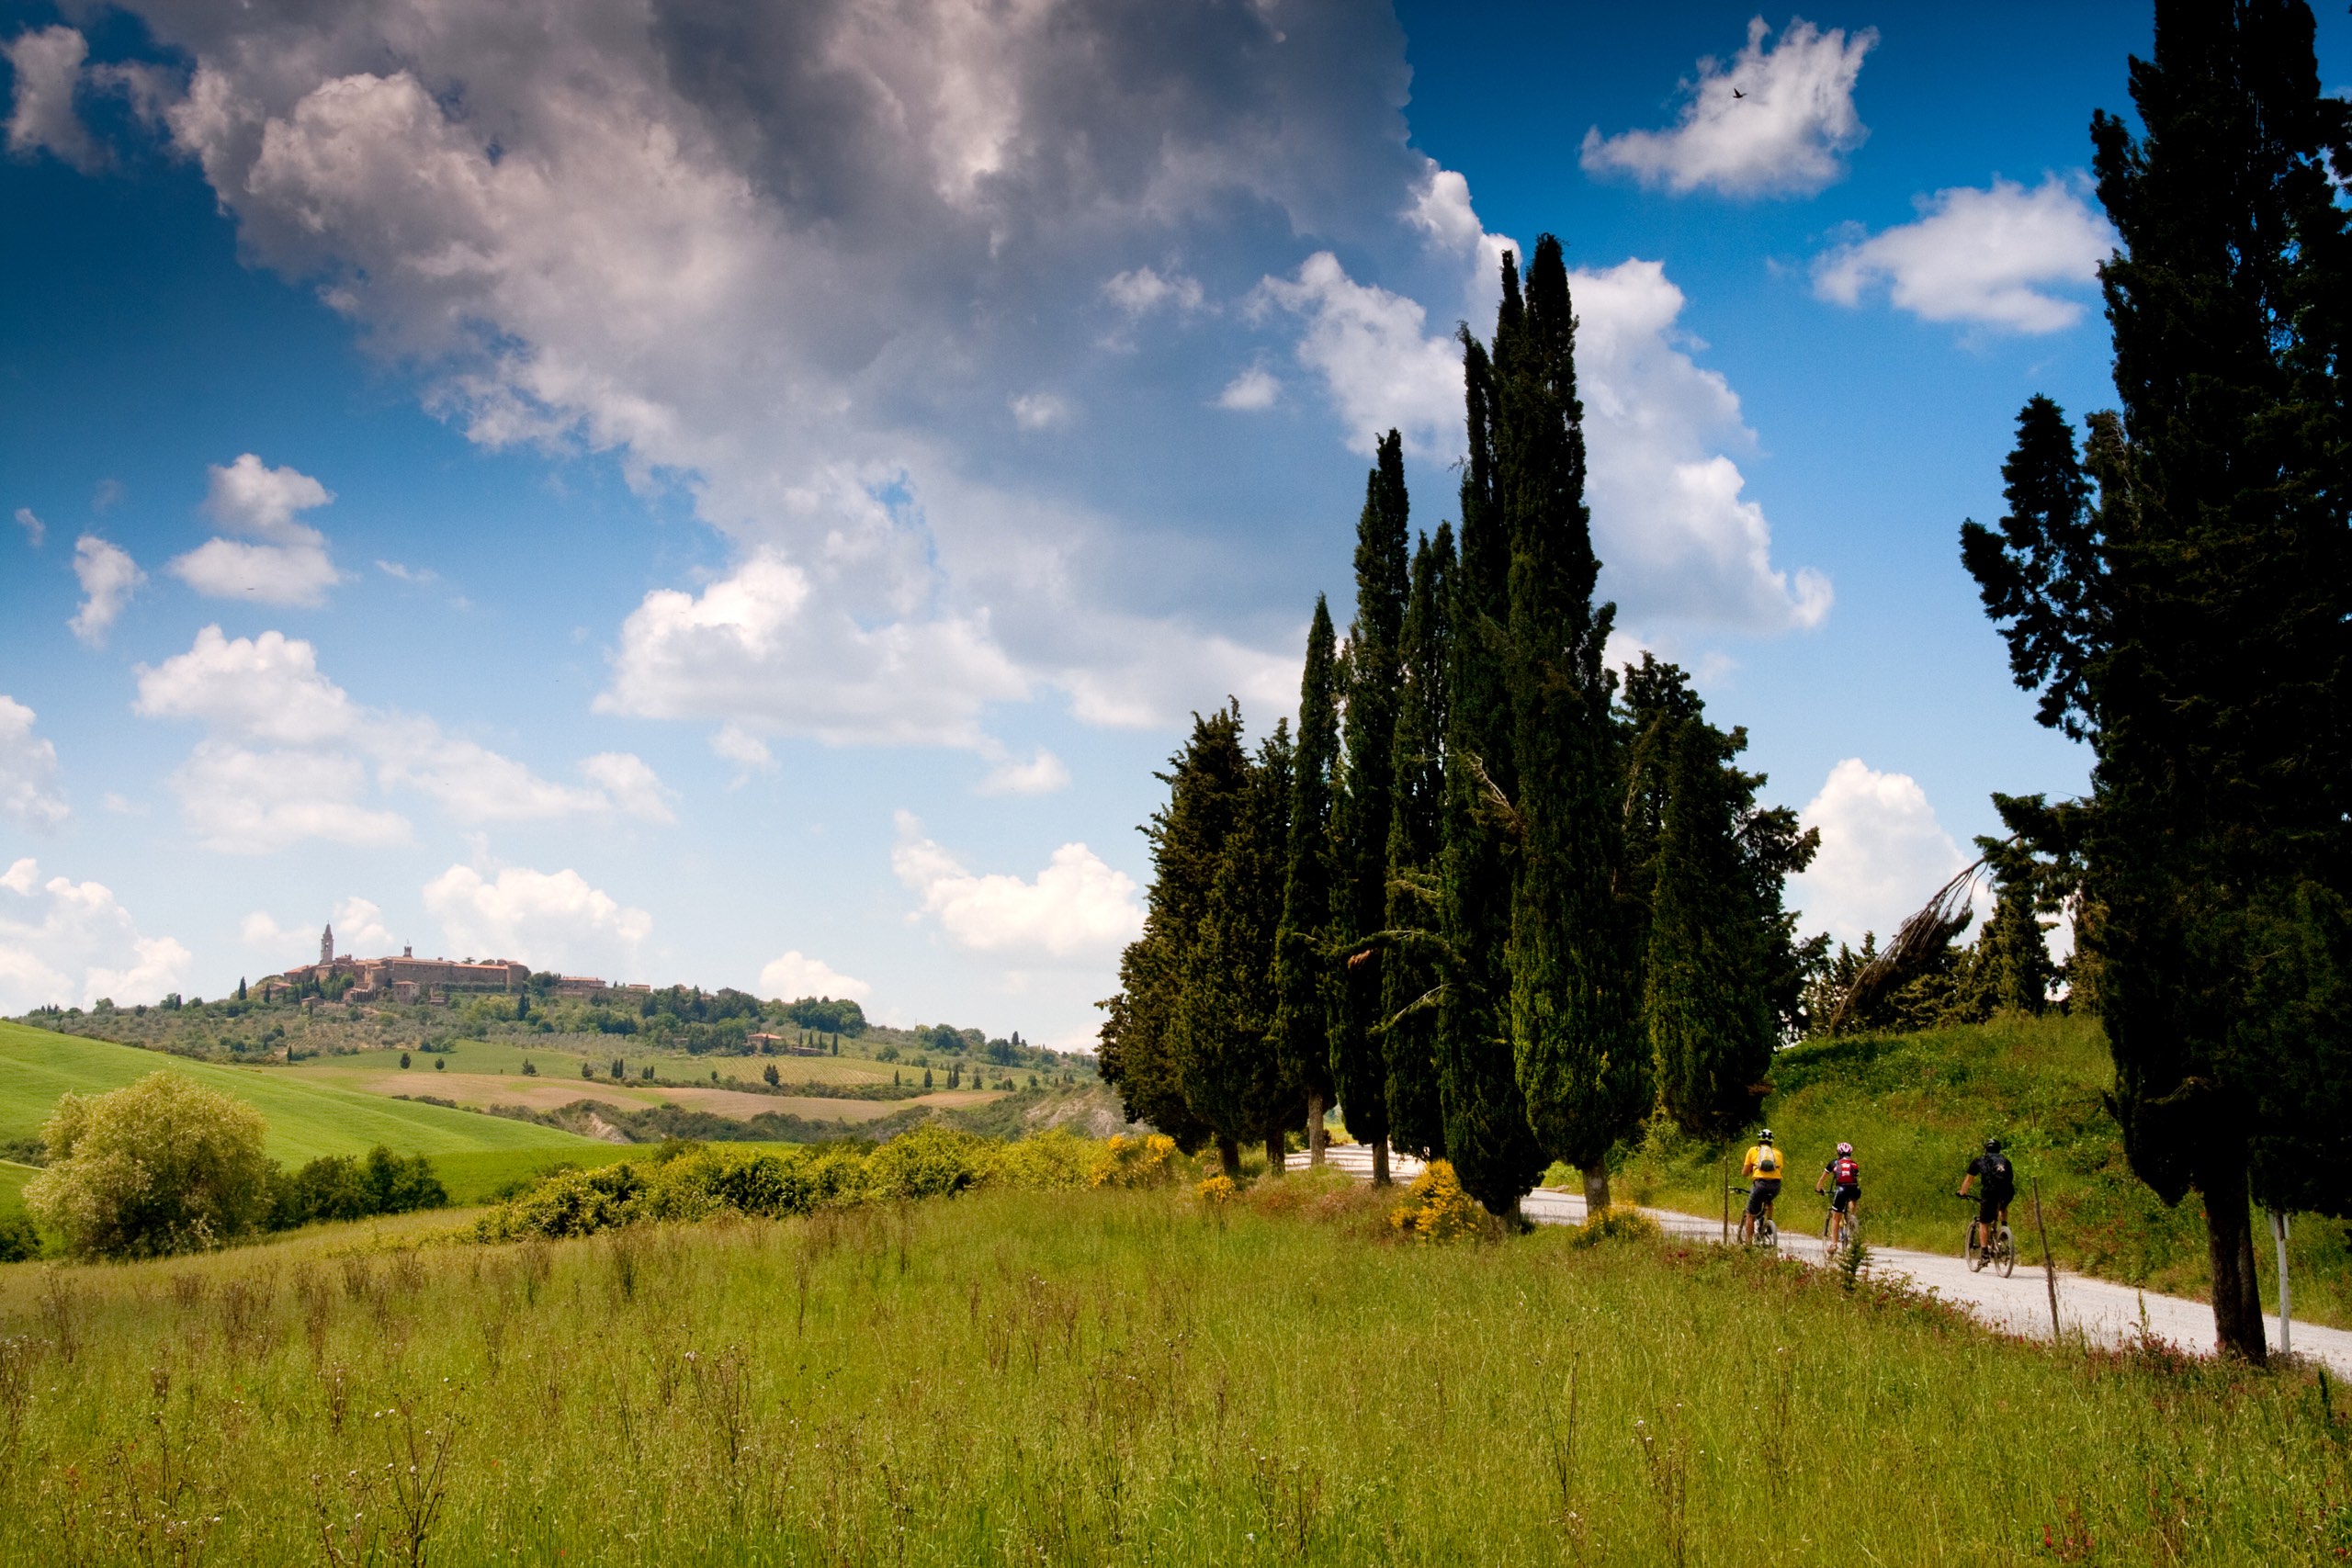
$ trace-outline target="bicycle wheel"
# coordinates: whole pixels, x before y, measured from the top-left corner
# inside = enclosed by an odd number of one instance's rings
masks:
[[[1823,1258],[1826,1263],[1834,1260],[1839,1249],[1837,1215],[1833,1209],[1825,1218],[1822,1230]]]
[[[1757,1231],[1757,1244],[1767,1250],[1777,1251],[1778,1240],[1777,1225],[1768,1217],[1759,1217]]]
[[[2001,1276],[2007,1278],[2013,1276],[2016,1264],[2016,1251],[2013,1235],[2006,1224],[1999,1231],[1996,1239],[1996,1264]]]
[[[1980,1271],[1984,1265],[1984,1259],[1978,1245],[1976,1226],[1973,1221],[1967,1229],[1964,1246],[1964,1258],[1971,1272]]]

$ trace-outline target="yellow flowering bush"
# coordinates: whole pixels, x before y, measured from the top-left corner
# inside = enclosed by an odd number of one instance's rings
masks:
[[[1421,1242],[1447,1242],[1476,1235],[1483,1228],[1482,1211],[1463,1189],[1450,1162],[1438,1160],[1430,1162],[1407,1190],[1404,1203],[1390,1215],[1390,1225]]]
[[[1178,1148],[1173,1139],[1164,1134],[1153,1134],[1138,1138],[1117,1134],[1104,1142],[1089,1176],[1091,1186],[1119,1188],[1154,1188],[1171,1184],[1177,1177]]]
[[[1571,1245],[1582,1247],[1596,1246],[1607,1241],[1656,1239],[1663,1235],[1661,1227],[1636,1205],[1630,1203],[1611,1204],[1598,1216],[1589,1218],[1572,1239]]]
[[[1231,1179],[1220,1173],[1200,1182],[1195,1189],[1196,1195],[1204,1202],[1214,1207],[1231,1202],[1239,1196],[1240,1190]]]

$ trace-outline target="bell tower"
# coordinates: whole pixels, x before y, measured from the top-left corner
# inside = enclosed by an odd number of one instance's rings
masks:
[[[334,939],[331,923],[324,928],[322,938],[320,963],[322,966],[331,965],[334,958]]]

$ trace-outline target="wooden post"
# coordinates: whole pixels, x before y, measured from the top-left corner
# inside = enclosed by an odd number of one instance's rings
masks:
[[[1722,1201],[1723,1212],[1722,1244],[1727,1246],[1729,1239],[1729,1190],[1726,1163],[1719,1161],[1719,1184],[1724,1192]]]
[[[2061,1332],[2053,1261],[2047,1237],[2039,1194],[2038,1177],[2032,1179],[2032,1193],[2037,1229],[2044,1256],[2045,1278],[2052,1320],[2053,1345],[2061,1337]]]
[[[2278,1320],[2278,1348],[2282,1356],[2290,1354],[2290,1297],[2287,1247],[2289,1234],[2289,1219],[2283,1211],[2272,1211],[2272,1224],[2277,1250]]]

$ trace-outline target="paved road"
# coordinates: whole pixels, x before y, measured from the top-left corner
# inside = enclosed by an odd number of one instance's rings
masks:
[[[1870,1272],[1877,1278],[1902,1279],[1969,1308],[1980,1320],[2002,1333],[2047,1339],[2052,1332],[2048,1288],[2041,1267],[2020,1261],[2013,1277],[1970,1272],[1957,1250],[1966,1213],[1954,1204],[1953,1253],[1942,1254],[1871,1246]],[[2149,1332],[2186,1350],[2210,1355],[2215,1345],[2211,1310],[2206,1303],[2142,1292],[2131,1287],[2060,1269],[2057,1278],[2060,1319],[2068,1336],[2079,1331],[2097,1343],[2114,1346],[2138,1334],[2143,1317]],[[2290,1326],[2292,1351],[2324,1361],[2337,1375],[2352,1380],[2352,1332],[2296,1321]],[[1582,1224],[1587,1211],[1583,1194],[1540,1188],[1522,1200],[1522,1213],[1537,1224]],[[1672,1235],[1711,1242],[1722,1240],[1722,1219],[1658,1209],[1642,1211]],[[1330,1148],[1329,1161],[1361,1180],[1370,1178],[1371,1151],[1359,1144]],[[1815,1266],[1825,1261],[1817,1230],[1803,1235],[1783,1232],[1781,1246],[1788,1256]],[[1781,1213],[1802,1231],[1818,1225],[1819,1213],[1806,1192],[1792,1205],[1785,1193]],[[1396,1156],[1391,1173],[1401,1182],[1419,1174],[1419,1162]],[[2265,1321],[2272,1350],[2278,1348],[2276,1316]],[[1292,1168],[1306,1167],[1306,1155],[1291,1156]]]

